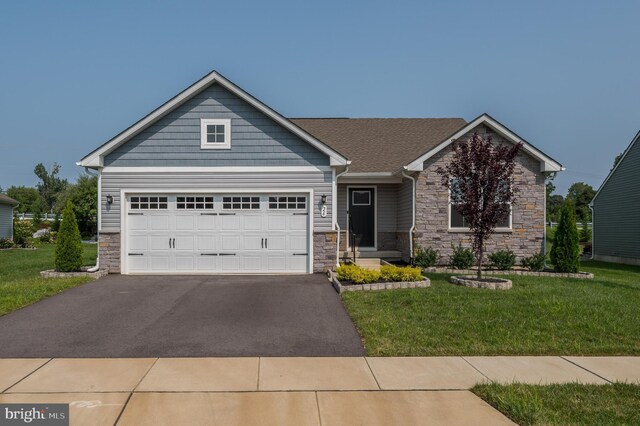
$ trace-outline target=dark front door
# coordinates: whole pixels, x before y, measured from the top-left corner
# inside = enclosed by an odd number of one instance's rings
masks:
[[[375,247],[375,199],[374,201],[375,192],[373,188],[350,188],[348,192],[349,198],[349,232],[355,234],[355,245],[358,247]],[[350,240],[350,244],[354,244],[354,240]]]

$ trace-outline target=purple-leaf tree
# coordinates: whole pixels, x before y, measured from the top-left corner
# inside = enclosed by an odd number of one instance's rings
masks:
[[[455,141],[452,145],[453,157],[450,163],[444,167],[439,167],[436,172],[441,175],[443,185],[449,189],[451,206],[462,216],[472,235],[472,246],[477,264],[477,278],[482,279],[482,263],[487,239],[494,233],[498,224],[508,218],[517,188],[512,187],[511,182],[514,171],[516,157],[521,148],[521,143],[510,146],[493,144],[490,137],[484,138],[475,132],[469,140]]]

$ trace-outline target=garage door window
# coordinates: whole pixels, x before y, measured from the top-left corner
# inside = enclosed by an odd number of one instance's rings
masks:
[[[214,197],[199,196],[179,196],[176,200],[177,209],[214,209]]]
[[[284,197],[269,197],[269,209],[306,209],[306,197],[286,196]]]
[[[226,210],[260,210],[260,197],[238,196],[227,196],[223,198],[223,209]]]
[[[135,196],[130,198],[130,210],[156,209],[167,209],[167,197],[157,197],[139,196]]]

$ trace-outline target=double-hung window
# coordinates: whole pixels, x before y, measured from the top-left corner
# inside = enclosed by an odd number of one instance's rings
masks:
[[[464,216],[457,211],[456,206],[464,203],[464,199],[460,191],[459,182],[459,178],[452,178],[449,193],[449,228],[452,230],[468,230],[469,226],[468,222]],[[510,230],[512,226],[511,222],[512,216],[511,204],[509,207],[509,214],[501,221],[497,224],[496,229],[499,230]],[[506,182],[503,184],[507,185],[510,184]]]
[[[231,119],[201,119],[201,149],[231,149]]]

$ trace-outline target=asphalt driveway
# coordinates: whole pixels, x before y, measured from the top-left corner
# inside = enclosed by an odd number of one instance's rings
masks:
[[[111,275],[97,281],[74,288],[4,316],[0,318],[0,357],[185,357],[208,356],[362,356],[364,352],[359,335],[335,292],[323,274],[289,276],[129,276]]]

